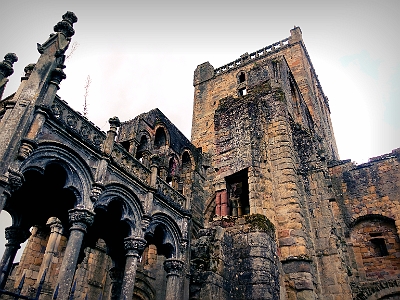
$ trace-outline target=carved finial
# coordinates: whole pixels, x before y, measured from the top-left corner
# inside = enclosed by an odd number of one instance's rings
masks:
[[[29,78],[29,77],[33,70],[36,65],[35,63],[30,63],[32,64],[29,64],[24,68],[25,76]]]
[[[4,56],[4,60],[1,62],[0,63],[0,73],[5,77],[7,77],[13,74],[14,70],[13,69],[13,64],[18,61],[18,58],[16,54],[14,53],[9,53]]]
[[[67,11],[67,13],[66,13],[62,16],[63,20],[57,23],[54,27],[54,31],[62,33],[68,38],[72,37],[75,33],[75,31],[73,28],[73,23],[76,23],[78,19],[77,18],[75,14],[73,12]]]
[[[120,121],[118,117],[115,116],[109,119],[110,129],[110,130],[114,130],[114,131],[121,125]]]
[[[65,67],[64,65],[60,65],[51,72],[50,83],[52,83],[56,85],[58,87],[62,80],[66,78],[66,75],[63,70]]]

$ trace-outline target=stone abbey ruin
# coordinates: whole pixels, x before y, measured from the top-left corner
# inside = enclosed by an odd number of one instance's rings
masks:
[[[37,45],[40,56],[36,64],[28,65],[17,91],[6,98],[1,96],[18,57],[10,52],[0,64],[0,207],[12,216],[12,225],[5,230],[7,242],[0,264],[0,299],[128,299],[156,300],[167,299],[215,300],[264,299],[400,299],[400,164],[400,148],[360,165],[339,159],[331,122],[329,104],[318,80],[298,27],[291,29],[289,37],[238,59],[220,68],[215,68],[207,62],[198,66],[194,73],[194,98],[191,142],[159,110],[155,109],[122,123],[116,116],[109,120],[110,128],[106,134],[57,96],[58,84],[66,77],[64,71],[65,52],[74,34],[73,24],[78,20],[73,13],[67,11],[46,42]],[[17,249],[28,240],[19,263],[13,263]]]

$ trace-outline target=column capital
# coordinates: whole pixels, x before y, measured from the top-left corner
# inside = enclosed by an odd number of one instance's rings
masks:
[[[84,208],[75,208],[70,210],[69,211],[69,220],[72,225],[71,230],[78,230],[82,231],[86,233],[87,227],[92,225],[94,220],[94,212]]]
[[[148,242],[144,239],[139,237],[128,237],[124,239],[124,248],[126,252],[126,256],[135,256],[140,257],[140,256],[144,250]]]
[[[63,233],[63,227],[61,222],[58,218],[54,217],[50,217],[52,218],[49,218],[46,224],[46,225],[50,227],[51,231],[51,233],[55,232],[61,234]]]
[[[180,260],[170,258],[172,259],[169,259],[165,260],[164,264],[164,268],[167,273],[167,277],[170,276],[176,276],[180,277],[182,274],[184,267],[184,262]]]
[[[12,226],[5,228],[5,238],[6,238],[8,242],[5,246],[15,246],[19,247],[21,243],[22,243],[30,236],[30,232],[19,227],[15,226]]]

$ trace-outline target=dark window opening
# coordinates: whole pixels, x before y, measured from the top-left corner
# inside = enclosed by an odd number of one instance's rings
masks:
[[[130,142],[129,141],[125,141],[120,143],[125,150],[129,152],[130,146]]]
[[[242,89],[238,89],[240,90],[238,91],[240,96],[244,96],[247,95],[247,91],[246,88],[240,88]]]
[[[140,142],[137,148],[135,158],[141,162],[143,162],[144,151],[148,148],[148,140],[146,136],[144,134],[141,138]]]
[[[184,152],[182,156],[182,167],[184,171],[187,171],[191,169],[191,160],[190,156],[188,152]]]
[[[386,244],[384,238],[374,238],[370,240],[372,244],[373,251],[374,256],[381,257],[389,255]]]
[[[159,127],[156,131],[155,137],[155,141],[154,144],[155,148],[159,148],[166,145],[166,135],[165,130],[161,127]]]
[[[245,82],[246,78],[245,77],[245,73],[243,72],[241,72],[239,76],[239,83],[241,83]]]
[[[178,183],[178,192],[182,194],[183,194],[183,183],[184,182],[180,181]]]
[[[250,212],[249,197],[248,174],[248,170],[246,169],[227,177],[226,177],[228,197],[231,209],[231,216],[237,216],[248,215]]]

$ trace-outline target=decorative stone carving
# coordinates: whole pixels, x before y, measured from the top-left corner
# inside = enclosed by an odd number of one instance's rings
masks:
[[[14,70],[13,69],[13,64],[18,61],[18,57],[17,56],[15,53],[9,53],[4,56],[4,60],[1,62],[0,63],[0,74],[4,76],[4,77],[8,77],[13,74]]]
[[[141,223],[142,231],[145,232],[146,232],[151,222],[152,218],[151,216],[147,215],[143,215],[142,218]]]
[[[52,71],[50,76],[50,80],[49,82],[57,86],[57,90],[59,87],[59,85],[63,79],[66,79],[66,75],[63,70],[65,67],[65,65],[59,65],[58,67],[53,70]]]
[[[73,12],[67,11],[62,17],[63,20],[57,23],[54,27],[54,31],[62,33],[65,37],[69,38],[73,36],[75,34],[75,30],[73,28],[73,23],[76,23],[78,20],[76,16]]]
[[[9,169],[8,180],[12,192],[13,192],[17,191],[22,185],[25,181],[23,174],[15,170]]]
[[[167,276],[181,276],[184,268],[184,262],[180,260],[176,259],[167,259],[164,263],[164,268],[167,273]]]
[[[71,230],[79,230],[85,232],[87,231],[87,227],[92,225],[94,220],[94,212],[88,210],[84,208],[76,208],[69,210],[69,220],[72,225]]]
[[[30,156],[33,151],[33,150],[37,148],[37,143],[33,140],[25,138],[21,140],[21,143],[18,154],[18,158],[21,160],[25,160],[28,156]]]
[[[95,203],[98,199],[101,194],[104,190],[105,188],[102,184],[98,183],[94,183],[92,187],[91,192],[90,198],[93,203]]]
[[[30,232],[26,230],[24,230],[19,227],[14,226],[10,226],[10,227],[5,228],[5,236],[8,242],[5,246],[18,246],[22,243],[30,236]]]
[[[137,237],[128,237],[124,239],[124,247],[126,251],[126,255],[129,256],[140,256],[144,250],[147,244],[147,242],[145,239]]]
[[[110,130],[115,131],[116,131],[117,128],[120,127],[121,123],[118,117],[115,116],[109,119],[110,129]]]

